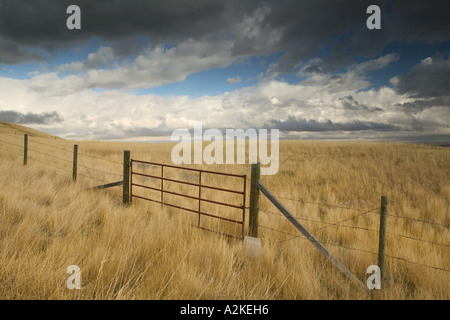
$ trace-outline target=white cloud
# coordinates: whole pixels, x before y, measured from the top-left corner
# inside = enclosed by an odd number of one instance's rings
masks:
[[[399,57],[399,55],[394,53],[392,54],[388,54],[384,56],[379,57],[379,58],[360,63],[350,68],[354,70],[355,70],[356,73],[363,73],[368,71],[379,70],[384,68],[393,62],[394,62],[398,61]]]
[[[331,76],[314,72],[301,83],[293,84],[269,78],[263,79],[254,86],[242,88],[216,96],[205,96],[194,98],[183,96],[136,95],[125,90],[111,89],[97,92],[89,88],[95,81],[105,83],[114,81],[121,82],[131,81],[128,87],[140,84],[138,80],[159,83],[181,79],[194,70],[230,63],[233,59],[204,43],[191,42],[171,49],[158,48],[134,60],[132,64],[121,66],[115,70],[96,70],[60,78],[57,73],[40,74],[28,80],[16,80],[0,77],[0,87],[9,94],[0,96],[0,110],[15,110],[25,113],[51,113],[56,111],[62,118],[62,122],[44,126],[49,132],[76,138],[124,138],[133,135],[170,134],[171,129],[192,127],[194,121],[203,121],[203,128],[237,128],[262,127],[274,120],[281,124],[294,123],[306,124],[324,128],[327,121],[332,124],[330,128],[354,127],[355,123],[368,128],[384,128],[395,127],[411,130],[418,129],[417,122],[423,123],[419,130],[449,134],[448,120],[449,108],[437,108],[424,110],[413,117],[397,106],[415,100],[399,93],[389,87],[367,90],[368,82],[364,77],[364,71],[380,68],[395,60],[395,56],[388,56],[351,67],[345,72]],[[203,56],[198,53],[211,50],[212,56]],[[433,125],[440,127],[437,131],[432,129]],[[339,136],[349,136],[344,132],[340,132]],[[375,137],[376,132],[366,136]],[[326,136],[326,132],[317,135]],[[165,80],[160,78],[164,74]]]
[[[87,60],[83,62],[74,62],[58,66],[58,72],[74,72],[84,78],[82,86],[86,88],[101,88],[112,89],[116,88],[127,89],[137,89],[157,87],[166,84],[182,81],[190,74],[207,70],[212,68],[227,67],[237,59],[230,54],[234,43],[225,41],[220,42],[188,40],[166,50],[162,45],[139,55],[131,62],[124,61],[121,65],[111,63],[114,59],[114,52],[111,48],[103,46],[95,53],[89,54]],[[99,68],[99,67],[113,64],[108,68]]]
[[[242,82],[241,78],[242,77],[238,76],[233,78],[228,78],[227,81],[229,84],[238,84]]]

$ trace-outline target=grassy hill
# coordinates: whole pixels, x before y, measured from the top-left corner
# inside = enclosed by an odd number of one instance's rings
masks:
[[[198,215],[136,199],[126,208],[121,205],[121,187],[98,191],[89,187],[121,180],[123,149],[130,150],[133,159],[171,164],[171,144],[79,141],[78,182],[72,182],[73,141],[51,138],[21,126],[2,124],[0,134],[0,265],[0,299],[309,299],[450,299],[449,271],[450,219],[450,148],[394,143],[299,141],[280,141],[280,170],[275,176],[262,176],[261,181],[329,251],[363,282],[368,278],[367,267],[377,263],[378,235],[380,196],[388,196],[388,208],[386,244],[386,278],[381,289],[369,296],[367,292],[356,287],[316,250],[264,197],[260,195],[259,234],[262,244],[261,254],[256,257],[246,251],[241,242],[195,228]],[[82,290],[70,290],[66,287],[67,267],[75,264],[81,268]],[[250,175],[250,167],[246,165],[198,165],[201,169]],[[24,132],[30,133],[28,165],[23,167],[21,146]],[[195,196],[196,189],[189,189],[168,183],[166,187],[175,192],[184,192]],[[213,186],[225,186],[231,182],[225,179],[208,183]],[[165,199],[176,204],[189,205],[175,196]],[[226,213],[222,207],[214,213]]]
[[[0,133],[5,133],[11,135],[19,135],[24,136],[22,135],[27,134],[30,136],[35,137],[48,138],[57,139],[61,139],[61,138],[45,133],[41,131],[17,124],[5,122],[0,122]]]

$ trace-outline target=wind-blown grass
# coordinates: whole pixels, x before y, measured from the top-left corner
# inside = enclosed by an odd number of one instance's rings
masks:
[[[132,206],[126,208],[121,205],[121,187],[98,191],[89,188],[96,185],[120,180],[123,149],[131,150],[132,158],[166,163],[170,163],[171,144],[92,142],[79,141],[79,176],[76,183],[71,181],[71,151],[75,142],[36,136],[29,139],[30,148],[28,166],[22,166],[21,150],[0,142],[0,148],[17,151],[17,154],[0,150],[0,299],[374,299],[449,299],[450,187],[450,148],[394,143],[281,141],[280,146],[280,171],[275,176],[262,176],[261,182],[278,197],[293,214],[351,271],[365,283],[367,266],[377,263],[379,208],[381,195],[388,195],[386,279],[382,289],[369,295],[347,279],[307,241],[276,210],[262,195],[259,233],[262,243],[261,255],[255,257],[242,243],[191,226],[197,215],[134,199]],[[66,288],[67,269],[71,265],[80,266],[82,287],[79,291]],[[204,165],[196,167],[250,175],[249,165]],[[21,145],[21,138],[0,135],[1,140]],[[53,160],[32,150],[40,151],[58,158]],[[216,182],[220,185],[228,183],[223,177]],[[62,149],[52,148],[40,143],[55,146]],[[329,225],[343,220],[348,220],[336,225]]]

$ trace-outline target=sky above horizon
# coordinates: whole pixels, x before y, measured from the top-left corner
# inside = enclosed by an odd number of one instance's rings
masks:
[[[450,10],[447,1],[388,0],[382,1],[344,0],[324,0],[310,1],[288,0],[271,1],[205,0],[188,1],[170,0],[159,1],[121,0],[108,1],[0,0],[0,121],[17,123],[69,139],[132,140],[149,141],[169,136],[176,129],[192,129],[194,121],[202,121],[203,128],[232,129],[279,129],[281,137],[292,137],[304,139],[333,139],[394,140],[428,142],[450,142]],[[66,13],[67,6],[77,4],[81,10],[81,30],[69,30],[65,23],[71,15]],[[366,22],[370,15],[366,11],[369,5],[378,5],[381,10],[381,29],[368,30]]]

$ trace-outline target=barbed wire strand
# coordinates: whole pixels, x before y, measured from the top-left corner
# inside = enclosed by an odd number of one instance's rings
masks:
[[[317,228],[313,231],[317,231],[317,230],[326,228],[331,226],[335,226],[341,224],[343,222],[354,219],[355,218],[362,216],[375,211],[378,210],[379,210],[379,208],[375,208],[361,213],[359,214],[345,219],[334,223],[329,224],[329,225]]]
[[[356,226],[342,225],[341,223],[359,216],[361,215],[358,215],[339,221],[335,223],[330,223],[326,221],[323,221],[300,217],[294,217],[300,220],[302,220],[311,222],[315,222],[324,224],[328,224],[325,226],[316,228],[312,231],[314,232],[331,226],[342,227],[361,230],[379,233],[379,230],[375,229],[371,229],[366,227]],[[416,241],[429,243],[435,245],[450,247],[450,245],[448,244],[441,243],[430,240],[424,239],[402,234],[395,233],[387,231],[386,233],[387,235],[400,237]],[[279,216],[284,217],[281,213],[279,214],[272,212],[260,209],[260,211],[270,214]],[[376,208],[365,212],[367,213],[375,211],[380,208]],[[364,213],[360,214],[363,215]]]
[[[73,153],[73,150],[69,150],[61,147],[59,147],[52,145],[41,142],[33,139],[29,139],[29,141],[34,143],[42,145],[56,149],[71,153]]]
[[[450,226],[438,223],[422,220],[414,218],[412,218],[401,216],[389,214],[386,215],[397,218],[411,220],[417,222],[425,223],[428,224],[432,224],[444,227],[446,228],[450,228]]]
[[[294,216],[296,219],[311,222],[315,222],[320,223],[328,225],[326,226],[317,228],[313,231],[335,225],[350,228],[361,229],[366,230],[367,228],[358,227],[356,226],[341,225],[339,224],[348,220],[353,219],[361,215],[363,215],[378,209],[379,208],[376,208],[360,214],[355,216],[353,216],[344,220],[336,222],[331,222],[312,219],[304,217],[300,217]],[[282,217],[285,217],[281,213],[277,213],[261,209],[258,210],[261,211],[265,213]]]
[[[20,136],[8,134],[3,132],[0,132],[0,134],[1,134],[12,137],[19,139],[21,139],[23,142],[24,136],[22,135]]]
[[[113,176],[122,177],[123,177],[123,174],[120,174],[108,172],[92,168],[93,167],[89,167],[82,164],[79,164],[79,167],[81,167],[85,168],[89,170],[96,171],[96,172],[105,174]]]
[[[108,183],[108,182],[102,179],[96,178],[95,179],[89,170],[90,168],[91,170],[93,169],[86,166],[82,164],[82,160],[80,159],[79,158],[80,165],[79,163],[80,167],[82,167],[88,169],[87,172],[88,175],[85,175],[81,173],[77,173],[81,176],[83,176],[90,179],[98,181],[104,183]]]
[[[362,212],[366,212],[365,211],[364,209],[360,209],[349,207],[342,206],[338,205],[328,204],[317,202],[306,200],[300,199],[296,199],[284,197],[277,197],[277,199],[281,199],[285,200],[294,201],[302,203],[315,204],[315,205],[331,207],[349,210]]]
[[[28,151],[35,152],[39,154],[41,154],[49,157],[53,159],[55,159],[66,162],[67,163],[72,163],[73,160],[68,160],[57,157],[53,155],[50,155],[46,153],[39,151],[38,151],[34,149],[28,148]]]
[[[84,153],[78,152],[78,156],[79,155],[92,158],[101,160],[112,163],[121,165],[122,167],[124,163],[116,161],[107,159],[100,157],[91,155]]]
[[[115,161],[87,154],[80,152],[78,152],[79,157],[80,156],[84,156],[93,158],[116,164],[124,165],[122,163]],[[43,145],[68,152],[73,153],[73,150],[70,150],[52,145],[41,142],[33,139],[32,141],[35,143]]]
[[[1,140],[0,141],[0,142],[8,144],[16,147],[21,148],[23,149],[23,145],[17,145],[7,141]]]
[[[36,137],[33,137],[33,139],[29,139],[30,142],[36,143],[42,145],[60,150],[71,153],[73,153],[73,150],[71,150],[56,146],[38,141],[34,139]],[[116,164],[123,165],[123,163],[116,161],[107,159],[100,157],[95,156],[84,153],[78,152],[78,155],[83,156],[89,157],[97,159]],[[3,133],[0,132],[1,134],[5,134],[5,135],[21,139],[23,139],[24,138],[20,137]]]
[[[91,175],[89,176],[78,172],[77,175],[93,180],[103,183],[107,183],[109,182],[102,179],[96,178]]]
[[[16,155],[22,156],[24,155],[17,152],[11,150],[5,149],[0,147],[1,150],[6,151],[12,153]]]
[[[28,158],[32,160],[48,166],[59,169],[63,171],[69,172],[73,172],[72,171],[64,168],[62,168],[58,166],[52,165],[54,164],[47,163],[38,159],[29,156]]]
[[[450,270],[447,270],[439,267],[427,265],[421,263],[408,260],[404,258],[399,257],[385,254],[385,257],[389,258],[394,259],[408,263],[417,265],[419,266],[433,269],[446,272],[446,273],[450,273]],[[292,238],[283,240],[278,240],[276,241],[282,242],[292,240],[296,238],[302,239],[304,240],[308,240],[307,238],[301,235],[297,235],[268,227],[264,226],[258,224],[258,227],[260,227],[271,230],[277,232],[293,236]],[[371,254],[378,255],[378,253],[366,250],[340,245],[332,243],[320,241],[324,245],[329,245],[351,250],[358,251]]]

